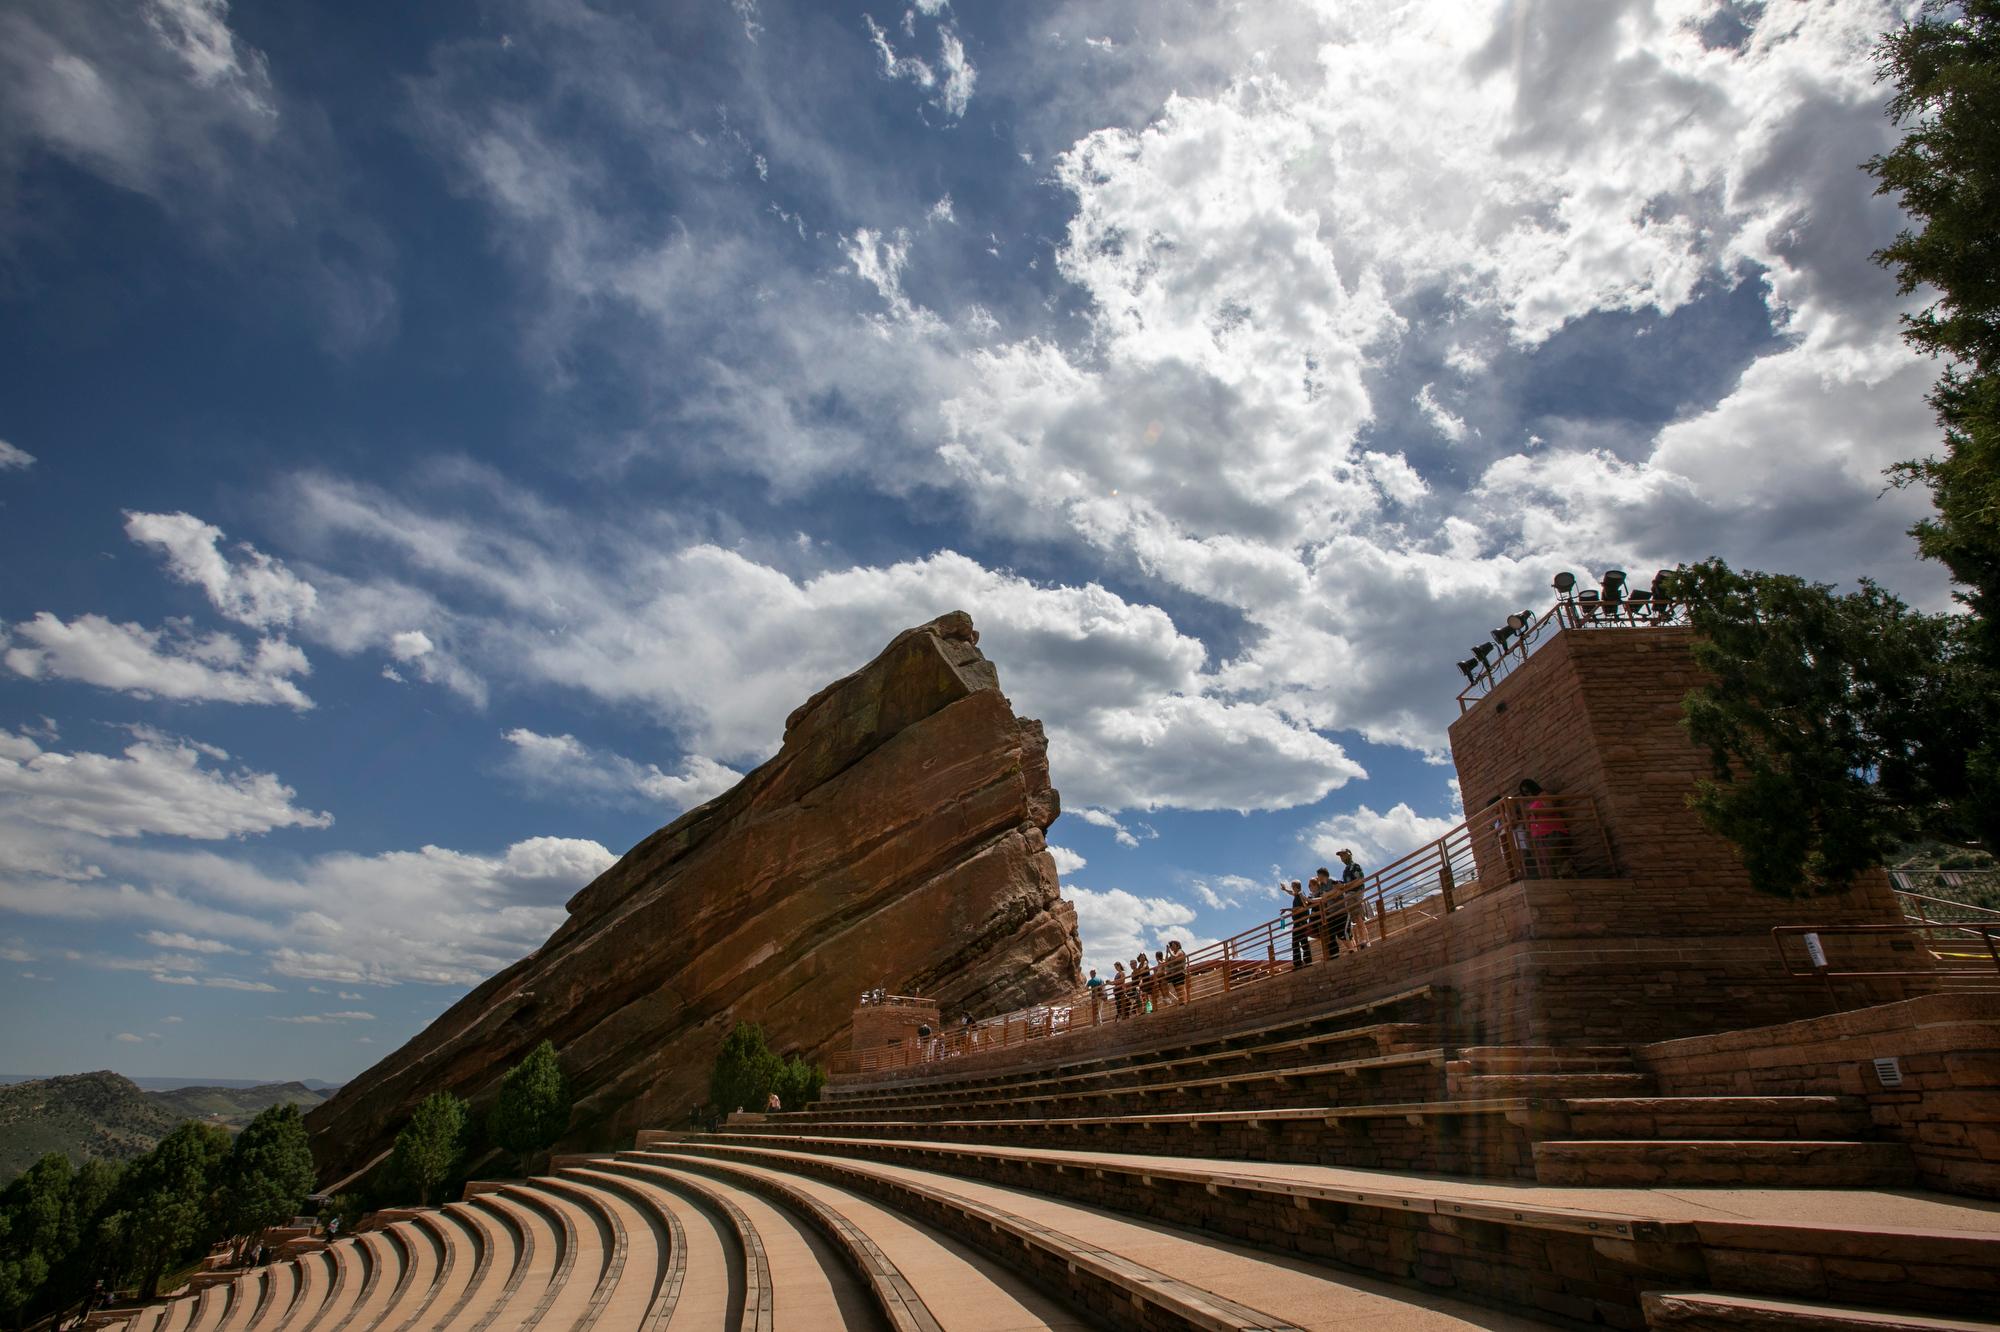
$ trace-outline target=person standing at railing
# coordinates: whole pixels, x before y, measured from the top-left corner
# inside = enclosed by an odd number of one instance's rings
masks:
[[[1115,1020],[1122,1020],[1127,1014],[1129,999],[1129,983],[1124,964],[1121,960],[1114,964],[1114,973],[1110,982]]]
[[[1099,976],[1096,968],[1091,968],[1086,983],[1087,992],[1090,998],[1092,1015],[1092,1024],[1096,1025],[1100,1016],[1100,1003],[1105,983]]]
[[[1344,899],[1329,870],[1322,865],[1308,883],[1308,890],[1314,922],[1314,934],[1319,942],[1321,954],[1330,960],[1340,952],[1337,940],[1345,935],[1347,926]]]
[[[1143,950],[1133,960],[1131,972],[1131,984],[1135,991],[1133,1006],[1135,1014],[1149,1013],[1152,1008],[1153,981],[1150,964]]]
[[[1342,863],[1341,890],[1347,932],[1343,936],[1348,942],[1351,949],[1366,946],[1362,938],[1366,913],[1365,870],[1354,859],[1350,849],[1342,848],[1337,854]]]
[[[1289,910],[1293,967],[1294,971],[1312,963],[1313,910],[1305,895],[1300,881],[1292,880],[1290,887],[1291,905]]]
[[[1568,829],[1554,802],[1533,778],[1524,778],[1518,787],[1519,795],[1527,801],[1524,828],[1532,869],[1529,876],[1539,878],[1575,876],[1568,845]]]
[[[1175,939],[1168,942],[1162,979],[1163,994],[1178,1004],[1187,1002],[1187,958],[1180,942]]]

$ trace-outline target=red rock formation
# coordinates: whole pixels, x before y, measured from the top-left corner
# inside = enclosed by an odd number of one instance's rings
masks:
[[[637,1127],[679,1124],[704,1097],[712,1056],[737,1019],[763,1023],[775,1048],[823,1060],[843,1048],[855,998],[870,986],[937,996],[947,1012],[989,1013],[1047,1000],[1076,985],[1080,950],[1073,907],[1062,900],[1043,832],[1059,813],[1040,723],[1015,717],[967,615],[958,611],[900,635],[867,667],[821,690],[788,718],[781,750],[732,789],[650,836],[568,902],[569,918],[540,949],[475,989],[423,1032],[306,1117],[325,1180],[336,1180],[382,1151],[421,1098],[445,1088],[479,1102],[539,1039],[553,1039],[577,1099],[568,1148],[624,1144]]]

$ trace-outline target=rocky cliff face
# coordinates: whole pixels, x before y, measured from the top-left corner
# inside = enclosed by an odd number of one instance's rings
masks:
[[[554,1041],[577,1098],[567,1148],[621,1146],[638,1127],[674,1125],[703,1099],[714,1051],[737,1019],[763,1023],[775,1048],[823,1060],[846,1046],[849,1017],[861,991],[875,986],[938,997],[948,1013],[987,1014],[1050,999],[1077,984],[1080,950],[1073,908],[1059,898],[1056,870],[1042,835],[1059,811],[1040,723],[1015,717],[967,615],[960,611],[900,635],[867,667],[823,689],[789,717],[781,750],[733,789],[650,836],[568,902],[569,918],[539,950],[478,987],[426,1030],[306,1116],[326,1184],[382,1152],[419,1100],[446,1088],[480,1103],[508,1068],[545,1036]]]

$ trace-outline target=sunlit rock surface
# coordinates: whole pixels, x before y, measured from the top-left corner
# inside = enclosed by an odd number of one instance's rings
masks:
[[[703,1099],[711,1057],[736,1019],[763,1022],[776,1049],[823,1059],[842,1049],[858,993],[873,986],[937,996],[948,1013],[988,1014],[1057,997],[1077,985],[1080,951],[1073,908],[1062,900],[1043,832],[1059,813],[1040,723],[1015,717],[966,613],[956,612],[900,635],[867,667],[824,688],[789,717],[781,750],[731,790],[650,836],[569,901],[569,919],[538,951],[479,986],[424,1031],[307,1116],[326,1184],[380,1153],[421,1098],[444,1088],[478,1101],[543,1036],[554,1040],[577,1098],[567,1147],[627,1145],[635,1128],[675,1126]]]

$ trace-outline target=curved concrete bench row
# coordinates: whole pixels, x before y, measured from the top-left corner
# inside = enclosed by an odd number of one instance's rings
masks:
[[[1608,1327],[1850,1329],[1979,1327],[2000,1268],[2000,1235],[1657,1220],[1581,1206],[1560,1190],[1449,1189],[1423,1179],[1344,1174],[1307,1167],[1108,1153],[798,1136],[644,1134],[641,1148],[614,1155],[560,1158],[549,1177],[471,1185],[464,1201],[388,1214],[379,1228],[140,1311],[125,1325],[140,1332],[558,1332],[594,1328],[655,1332],[787,1332],[850,1327],[907,1332],[1011,1332],[1031,1328],[1268,1329]]]

